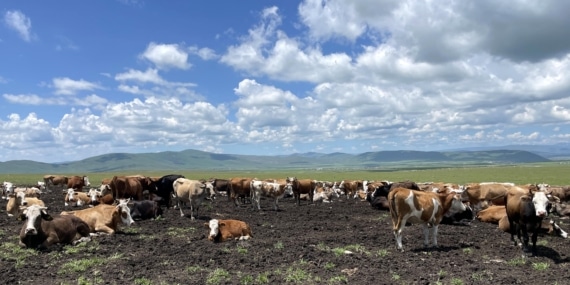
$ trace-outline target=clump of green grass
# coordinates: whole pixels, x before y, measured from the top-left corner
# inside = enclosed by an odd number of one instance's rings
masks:
[[[89,258],[85,259],[80,259],[71,261],[62,265],[58,271],[58,274],[62,274],[66,272],[72,271],[73,272],[83,272],[92,267],[101,265],[105,263],[105,260],[102,258]]]
[[[310,280],[311,279],[311,275],[306,271],[302,269],[298,268],[288,268],[285,273],[285,281],[287,282],[300,283],[304,283]]]
[[[183,237],[187,235],[188,233],[192,233],[196,231],[196,228],[192,227],[185,228],[175,227],[169,227],[167,230],[166,234],[175,237]]]
[[[134,284],[139,285],[150,285],[154,283],[149,279],[144,277],[140,277],[142,278],[137,278],[134,280]]]
[[[199,272],[205,270],[205,269],[199,266],[188,266],[186,269],[187,273],[192,274],[198,273]]]
[[[512,266],[520,266],[526,264],[526,260],[524,258],[520,257],[516,258],[513,258],[506,263]]]
[[[473,249],[469,247],[465,248],[463,248],[463,252],[466,254],[470,254],[473,253]]]
[[[279,241],[274,244],[274,248],[280,250],[284,249],[284,246],[282,242],[280,241]]]
[[[241,254],[246,254],[248,253],[248,249],[244,247],[240,246],[237,246],[237,252]]]
[[[96,276],[92,278],[84,277],[85,276],[80,276],[77,281],[77,284],[80,285],[86,285],[103,284],[104,282],[104,281],[100,276]]]
[[[255,282],[258,284],[268,284],[269,282],[269,274],[266,272],[261,272],[263,273],[259,273],[255,279]]]
[[[33,249],[22,248],[18,244],[9,242],[4,242],[0,247],[0,258],[6,260],[10,260],[15,261],[15,268],[19,268],[25,265],[25,261],[28,257],[37,255],[39,253]]]
[[[381,249],[377,251],[377,255],[380,257],[386,257],[389,253],[389,251],[385,249]]]
[[[327,262],[324,264],[324,268],[328,270],[331,270],[335,268],[337,266],[333,263],[331,262]]]
[[[245,285],[255,284],[255,281],[253,276],[251,275],[245,275],[240,277],[240,284]]]
[[[327,283],[330,284],[337,284],[341,283],[348,284],[348,278],[345,276],[334,276],[329,279]]]
[[[230,274],[227,270],[219,268],[218,268],[208,274],[206,281],[206,284],[212,285],[217,284],[224,284],[230,281]]]
[[[545,270],[549,268],[549,263],[545,262],[538,262],[536,263],[532,263],[532,267],[536,270],[540,271]]]
[[[458,278],[455,278],[455,277],[451,279],[451,284],[454,285],[463,285],[464,283],[462,279]]]

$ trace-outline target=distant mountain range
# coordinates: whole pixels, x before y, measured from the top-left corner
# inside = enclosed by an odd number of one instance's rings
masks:
[[[551,146],[509,146],[502,149],[478,148],[444,151],[412,151],[408,150],[367,152],[359,154],[335,153],[326,154],[313,152],[274,156],[239,155],[210,153],[196,150],[187,150],[176,152],[171,151],[155,153],[112,153],[93,157],[77,161],[62,163],[46,163],[24,160],[16,160],[4,162],[0,162],[0,173],[83,173],[129,171],[179,170],[260,170],[299,169],[334,169],[338,170],[359,169],[377,169],[381,170],[434,168],[463,166],[513,164],[545,162],[570,158],[570,144]]]

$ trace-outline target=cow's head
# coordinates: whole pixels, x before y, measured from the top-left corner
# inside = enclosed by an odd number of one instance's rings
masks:
[[[209,235],[208,236],[208,240],[212,241],[216,240],[216,239],[220,233],[220,229],[219,231],[220,226],[224,226],[225,224],[216,219],[213,219],[208,222],[210,223],[204,223],[204,225],[205,227],[210,229]]]
[[[121,219],[122,223],[126,225],[126,226],[130,226],[136,222],[132,219],[130,208],[129,209],[128,204],[130,200],[130,198],[128,199],[119,199],[116,208],[117,209]]]
[[[530,200],[533,204],[536,216],[543,218],[547,216],[549,211],[552,206],[551,201],[556,201],[557,197],[555,197],[536,187],[531,186],[529,189],[529,195],[521,197],[521,200],[528,202]]]
[[[88,176],[83,176],[84,185],[87,187],[90,187],[90,184]]]
[[[99,204],[99,200],[102,196],[101,192],[94,188],[91,188],[87,194],[88,195],[90,199],[90,203],[91,205],[95,205]]]
[[[38,205],[33,205],[26,208],[23,212],[23,218],[27,220],[26,224],[25,233],[27,235],[38,235],[38,229],[41,229],[41,219],[49,221],[53,219],[47,212],[47,207],[42,207]]]
[[[19,204],[21,206],[27,206],[28,203],[26,199],[25,198],[25,192],[23,191],[19,191],[15,193],[14,194],[16,200],[16,204]]]

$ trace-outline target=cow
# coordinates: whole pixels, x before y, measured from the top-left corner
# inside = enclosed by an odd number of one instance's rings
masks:
[[[246,223],[242,221],[238,220],[225,220],[211,219],[208,223],[204,223],[204,227],[209,228],[208,240],[216,242],[222,242],[230,239],[243,240],[247,240],[252,238],[252,232],[250,226]]]
[[[356,198],[355,196],[359,187],[362,188],[362,181],[352,180],[345,180],[341,181],[338,187],[345,194],[347,198],[351,197]]]
[[[552,195],[559,198],[561,202],[569,202],[570,200],[570,186],[546,186],[546,191],[550,193]]]
[[[433,246],[437,248],[437,236],[438,226],[443,217],[446,212],[451,211],[456,213],[465,211],[465,205],[461,200],[460,195],[456,193],[440,194],[432,192],[427,192],[412,190],[405,188],[396,188],[388,194],[389,208],[393,225],[393,230],[398,250],[403,251],[402,240],[402,230],[406,222],[415,223],[424,223],[424,246],[429,246],[429,234],[430,230],[433,238]]]
[[[122,199],[131,198],[135,200],[143,200],[143,191],[147,190],[151,193],[156,193],[156,187],[154,182],[150,178],[145,176],[136,175],[134,176],[114,176],[110,184],[111,191],[114,199]]]
[[[159,178],[155,181],[156,190],[154,192],[160,199],[159,204],[164,205],[168,208],[172,207],[171,206],[171,197],[173,196],[174,192],[173,184],[176,179],[181,178],[186,178],[182,175],[176,174],[168,174],[170,175],[165,175]]]
[[[177,205],[179,208],[181,217],[185,216],[184,215],[181,203],[189,203],[191,211],[191,220],[195,220],[195,216],[197,216],[199,208],[203,200],[206,198],[214,195],[214,189],[211,183],[207,182],[203,183],[197,180],[192,180],[184,178],[177,178],[173,184],[174,193],[177,198]]]
[[[155,219],[162,215],[163,212],[157,201],[144,200],[142,201],[133,201],[131,204],[130,211],[132,219],[136,221],[137,220]]]
[[[338,198],[340,197],[339,193],[334,189],[329,186],[325,183],[323,183],[317,182],[314,191],[313,198],[313,202],[316,203],[328,203],[332,202],[332,197]]]
[[[68,190],[70,188],[80,191],[85,187],[90,187],[90,183],[88,177],[89,176],[73,176],[68,178],[67,186]]]
[[[61,185],[62,189],[67,186],[68,182],[68,177],[60,175],[45,175],[43,178],[46,188],[47,191],[50,191],[50,186],[52,186],[52,188],[56,188],[56,187]]]
[[[22,191],[18,193],[12,194],[9,195],[9,199],[6,205],[6,211],[9,217],[13,216],[20,217],[20,214],[24,208],[33,205],[38,205],[44,208],[45,204],[42,200],[34,197],[25,197],[25,195]]]
[[[13,183],[5,181],[4,181],[2,185],[1,191],[2,189],[1,198],[4,199],[9,199],[9,194],[13,193],[13,189],[14,187]]]
[[[498,224],[501,219],[507,215],[506,212],[506,207],[503,205],[492,205],[478,212],[476,216],[478,220],[482,222]]]
[[[274,199],[274,210],[277,211],[279,210],[278,203],[279,198],[283,198],[286,193],[292,193],[291,186],[290,184],[282,184],[271,182],[262,181],[256,180],[252,180],[250,186],[252,197],[252,208],[254,211],[257,205],[257,210],[261,210],[260,203],[260,199],[262,196]]]
[[[504,183],[484,182],[482,183],[473,183],[466,186],[462,194],[462,199],[469,202],[472,206],[476,214],[482,209],[488,208],[489,204],[496,205],[504,205],[504,199],[508,189],[515,186],[511,183]]]
[[[233,201],[235,206],[239,206],[238,199],[242,198],[245,203],[246,199],[251,197],[251,182],[252,178],[231,178],[229,188],[230,186],[230,200],[232,200]]]
[[[45,207],[33,205],[26,208],[23,212],[23,216],[26,221],[22,227],[20,233],[20,239],[19,243],[21,247],[32,248],[42,250],[49,249],[52,245],[60,243],[67,244],[71,244],[75,245],[79,242],[90,240],[90,233],[88,225],[79,218],[72,216],[59,216],[55,218],[48,214]]]
[[[295,177],[287,177],[287,182],[291,184],[293,194],[297,205],[300,206],[301,194],[308,194],[308,198],[309,203],[313,203],[314,195],[314,191],[316,184],[314,180],[308,179],[303,179],[299,180]]]
[[[559,201],[559,199],[550,195],[535,186],[531,185],[527,191],[518,187],[513,187],[508,190],[504,199],[505,201],[508,220],[510,227],[511,240],[515,245],[523,245],[523,252],[529,252],[529,237],[528,233],[531,232],[532,247],[531,252],[534,257],[536,254],[536,245],[538,233],[543,220],[548,214],[551,207],[552,201]],[[517,235],[519,242],[515,241],[515,234]]]
[[[112,234],[116,233],[120,228],[121,224],[128,226],[134,225],[134,220],[132,219],[128,205],[129,199],[120,199],[117,205],[100,204],[94,207],[81,210],[71,211],[65,211],[61,212],[61,215],[72,215],[77,217],[84,221],[89,227],[91,234],[95,235],[99,233]]]
[[[64,205],[67,206],[75,206],[79,207],[90,204],[91,202],[91,198],[88,194],[84,192],[76,191],[72,188],[69,188],[66,193],[64,199]]]
[[[36,187],[16,187],[13,191],[14,193],[18,193],[20,192],[24,193],[25,197],[31,197],[40,198],[42,193],[40,189]]]
[[[542,233],[558,236],[564,238],[568,238],[568,233],[561,228],[554,220],[550,219],[544,219],[541,223],[539,228],[539,232]],[[505,211],[505,215],[500,219],[498,223],[498,228],[503,231],[507,233],[511,233],[511,229],[508,217]]]
[[[223,179],[214,178],[209,180],[212,184],[216,192],[221,193],[219,194],[225,193],[228,198],[228,201],[231,201],[231,191],[230,180],[224,179]]]

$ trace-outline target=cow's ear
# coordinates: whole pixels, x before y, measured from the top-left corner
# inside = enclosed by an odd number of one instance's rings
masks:
[[[220,226],[225,226],[226,225],[225,222],[219,222],[219,226],[222,227]]]
[[[521,201],[525,202],[529,202],[533,200],[532,199],[530,196],[525,195],[520,198],[521,200]]]
[[[203,224],[205,228],[209,228],[209,223],[205,223]]]

